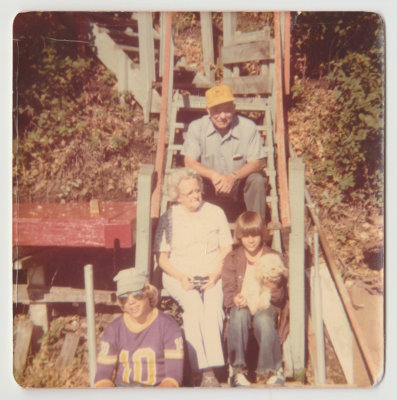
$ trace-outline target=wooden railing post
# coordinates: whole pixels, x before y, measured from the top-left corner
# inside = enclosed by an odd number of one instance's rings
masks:
[[[148,123],[151,109],[151,99],[152,85],[155,80],[155,68],[154,45],[153,33],[152,12],[138,12],[139,52],[139,67],[143,77],[146,96],[146,103],[142,105],[144,114],[144,122]]]
[[[291,13],[288,11],[283,13],[284,15],[284,20],[283,51],[283,55],[284,63],[283,61],[284,75],[284,92],[287,97],[290,93],[291,80],[290,73],[290,58],[291,36]]]
[[[96,340],[95,317],[94,287],[93,284],[93,268],[92,264],[89,264],[84,267],[85,296],[87,327],[88,356],[89,360],[89,379],[90,387],[94,387],[94,382],[96,371]]]
[[[280,24],[280,12],[274,12],[274,30],[275,68],[275,91],[276,123],[277,155],[277,167],[279,194],[280,214],[281,222],[284,228],[288,227],[290,222],[290,211],[288,201],[288,181],[286,159],[287,161],[286,142],[286,132],[284,108],[283,70],[281,29]]]
[[[214,64],[214,46],[213,39],[212,16],[212,12],[200,12],[201,31],[202,43],[202,47],[204,66],[205,77],[206,76],[210,82],[215,83],[215,73],[211,68],[211,64]]]
[[[316,363],[315,367],[317,372],[315,375],[315,383],[319,385],[324,385],[326,381],[325,354],[325,349],[322,306],[322,293],[319,268],[319,243],[318,232],[315,232],[313,237],[314,257],[314,270],[312,282],[311,299],[311,314],[313,322],[313,327],[315,336],[316,350]]]
[[[156,186],[153,193],[152,200],[152,218],[158,218],[160,213],[161,195],[164,176],[165,152],[167,123],[169,106],[168,108],[170,94],[168,90],[172,91],[171,68],[173,68],[173,63],[171,59],[172,41],[172,12],[167,12],[165,16],[165,28],[164,47],[163,70],[161,102],[161,108],[159,126],[159,134],[157,144],[157,149],[155,166],[156,178]]]
[[[136,242],[135,267],[148,276],[150,275],[151,259],[152,228],[151,221],[151,200],[152,186],[154,166],[150,164],[142,164],[139,171],[138,180],[137,212],[136,229]]]
[[[289,243],[289,285],[290,307],[290,344],[294,378],[298,381],[303,382],[305,374],[305,287],[304,264],[304,246],[305,234],[304,230],[305,206],[304,197],[305,181],[304,172],[305,168],[302,159],[293,157],[289,159],[289,191],[291,210],[291,229]]]

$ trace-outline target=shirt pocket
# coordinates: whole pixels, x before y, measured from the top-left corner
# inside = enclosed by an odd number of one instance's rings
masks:
[[[246,158],[244,154],[241,153],[237,153],[232,156],[232,162],[234,171],[235,170],[241,168],[246,162]]]

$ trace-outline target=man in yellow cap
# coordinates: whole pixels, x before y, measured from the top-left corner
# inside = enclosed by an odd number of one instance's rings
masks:
[[[206,95],[207,110],[208,114],[194,121],[189,125],[182,151],[185,165],[199,173],[204,179],[204,196],[208,201],[222,204],[222,197],[236,202],[243,197],[247,211],[257,211],[265,221],[266,180],[262,171],[264,166],[264,159],[266,155],[262,139],[254,122],[249,119],[236,114],[233,93],[229,86],[221,85],[207,90]]]

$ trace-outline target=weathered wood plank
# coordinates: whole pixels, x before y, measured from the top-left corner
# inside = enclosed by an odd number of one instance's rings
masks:
[[[279,13],[275,13],[274,16],[275,42],[275,57],[274,68],[275,84],[274,86],[275,92],[273,96],[275,100],[276,116],[277,151],[277,165],[279,193],[280,215],[283,226],[288,228],[290,220],[288,200],[288,178],[287,169],[286,138],[285,115],[283,94],[282,66],[281,43],[279,21]]]
[[[259,111],[270,112],[271,108],[267,99],[261,98],[239,98],[235,97],[236,111]],[[178,107],[182,108],[186,108],[199,109],[205,110],[206,106],[206,101],[204,96],[181,96],[178,101]]]
[[[223,12],[223,37],[224,45],[227,46],[232,43],[234,39],[234,35],[236,31],[237,21],[237,14],[234,12]]]
[[[16,335],[14,343],[14,348],[13,363],[14,371],[19,374],[23,373],[26,363],[27,358],[29,351],[32,336],[33,328],[33,322],[28,319],[20,319],[17,323],[16,331]]]
[[[228,77],[223,80],[224,84],[230,86],[234,94],[253,94],[251,93],[260,94],[270,94],[272,90],[271,80],[269,76],[255,75],[254,76],[232,77]]]
[[[308,317],[307,330],[307,343],[309,356],[312,364],[313,373],[314,377],[314,381],[317,385],[318,379],[318,371],[316,367],[318,362],[318,360],[316,348],[316,343],[315,334],[313,329],[313,325],[310,316]]]
[[[135,46],[128,45],[122,44],[117,44],[117,47],[122,50],[128,52],[135,53],[139,53],[139,47]]]
[[[289,257],[289,273],[290,321],[290,334],[292,355],[294,374],[296,379],[301,381],[304,377],[305,367],[305,286],[304,263],[304,227],[305,204],[304,201],[304,169],[304,164],[300,158],[290,158],[289,163],[289,173],[290,183],[289,187],[291,214],[291,230],[289,242],[289,254],[294,256]]]
[[[202,42],[202,46],[204,66],[204,70],[206,77],[208,77],[211,82],[214,82],[215,78],[215,72],[210,68],[214,63],[214,53],[213,34],[211,12],[200,12],[201,34]]]
[[[143,82],[145,96],[141,104],[143,109],[144,117],[144,122],[148,123],[151,110],[150,108],[152,101],[151,97],[152,91],[152,83],[156,80],[155,69],[154,42],[153,37],[152,16],[152,12],[140,12],[138,15],[139,48],[139,68],[142,75],[142,84]]]
[[[270,60],[274,58],[273,52],[269,42],[255,42],[253,43],[246,43],[228,46],[224,46],[222,49],[222,60],[223,64],[229,64],[245,62],[249,61],[262,60]]]
[[[93,388],[96,369],[96,339],[95,316],[94,286],[93,279],[93,268],[92,264],[88,264],[84,266],[85,299],[86,310],[87,332],[88,352],[89,376],[90,386]]]
[[[246,32],[236,31],[234,35],[233,42],[234,44],[241,43],[239,44],[245,43],[261,41],[269,41],[271,40],[270,33],[270,27],[266,26],[262,30],[258,31]]]
[[[150,164],[142,164],[139,171],[138,180],[138,190],[137,213],[137,240],[135,260],[135,267],[149,276],[150,272],[151,260],[152,228],[151,221],[151,198],[154,168],[154,166]]]
[[[60,354],[57,359],[55,363],[55,368],[61,371],[71,365],[79,342],[80,337],[76,334],[70,332],[66,334],[62,348]]]
[[[325,351],[324,328],[322,309],[322,287],[319,274],[319,245],[318,234],[316,231],[313,238],[314,256],[314,271],[312,272],[311,289],[310,300],[311,298],[311,315],[313,323],[313,327],[315,338],[317,359],[316,361],[315,368],[317,377],[314,383],[322,385],[326,383],[326,368]]]
[[[214,85],[214,82],[209,79],[206,75],[203,75],[199,70],[195,75],[195,76],[192,82],[197,88],[209,88]]]
[[[43,293],[40,299],[35,300],[34,303],[40,305],[46,303],[67,303],[72,302],[81,303],[85,302],[85,293],[83,289],[68,287],[61,287],[53,286]],[[27,284],[18,284],[20,285],[13,284],[13,302],[20,304],[31,304],[32,300],[30,299]],[[94,300],[96,304],[116,305],[117,303],[113,295],[114,291],[102,290],[94,290]]]
[[[45,290],[47,281],[45,272],[45,268],[43,264],[38,264],[31,267],[27,269],[27,275],[29,295],[32,298],[37,298],[41,297],[41,291]],[[40,327],[44,333],[48,331],[49,324],[48,315],[48,309],[47,304],[30,304],[29,309],[29,315],[34,325]]]
[[[155,172],[157,175],[157,180],[155,189],[154,189],[151,201],[151,214],[153,218],[158,218],[160,213],[161,201],[161,194],[163,181],[165,158],[166,128],[167,130],[167,116],[169,115],[171,104],[173,81],[173,60],[170,56],[173,54],[172,35],[172,12],[167,12],[165,18],[165,34],[164,39],[165,43],[164,52],[164,60],[161,97],[161,106],[158,139],[155,166]]]
[[[344,373],[346,380],[349,384],[354,384],[353,353],[353,333],[348,319],[342,303],[326,264],[319,264],[319,273],[321,281],[322,295],[322,312],[325,326],[330,337],[335,351]],[[313,283],[313,278],[314,271],[311,271],[311,280]]]

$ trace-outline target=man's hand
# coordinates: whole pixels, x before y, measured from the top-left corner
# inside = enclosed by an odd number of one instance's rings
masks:
[[[234,185],[236,180],[233,174],[228,174],[226,175],[220,175],[216,181],[212,181],[214,185],[216,193],[222,195],[229,195]]]
[[[244,296],[240,293],[233,298],[234,303],[237,307],[242,308],[247,307],[247,302]]]
[[[215,189],[222,177],[222,174],[218,173],[217,171],[213,170],[210,175],[210,179]]]

